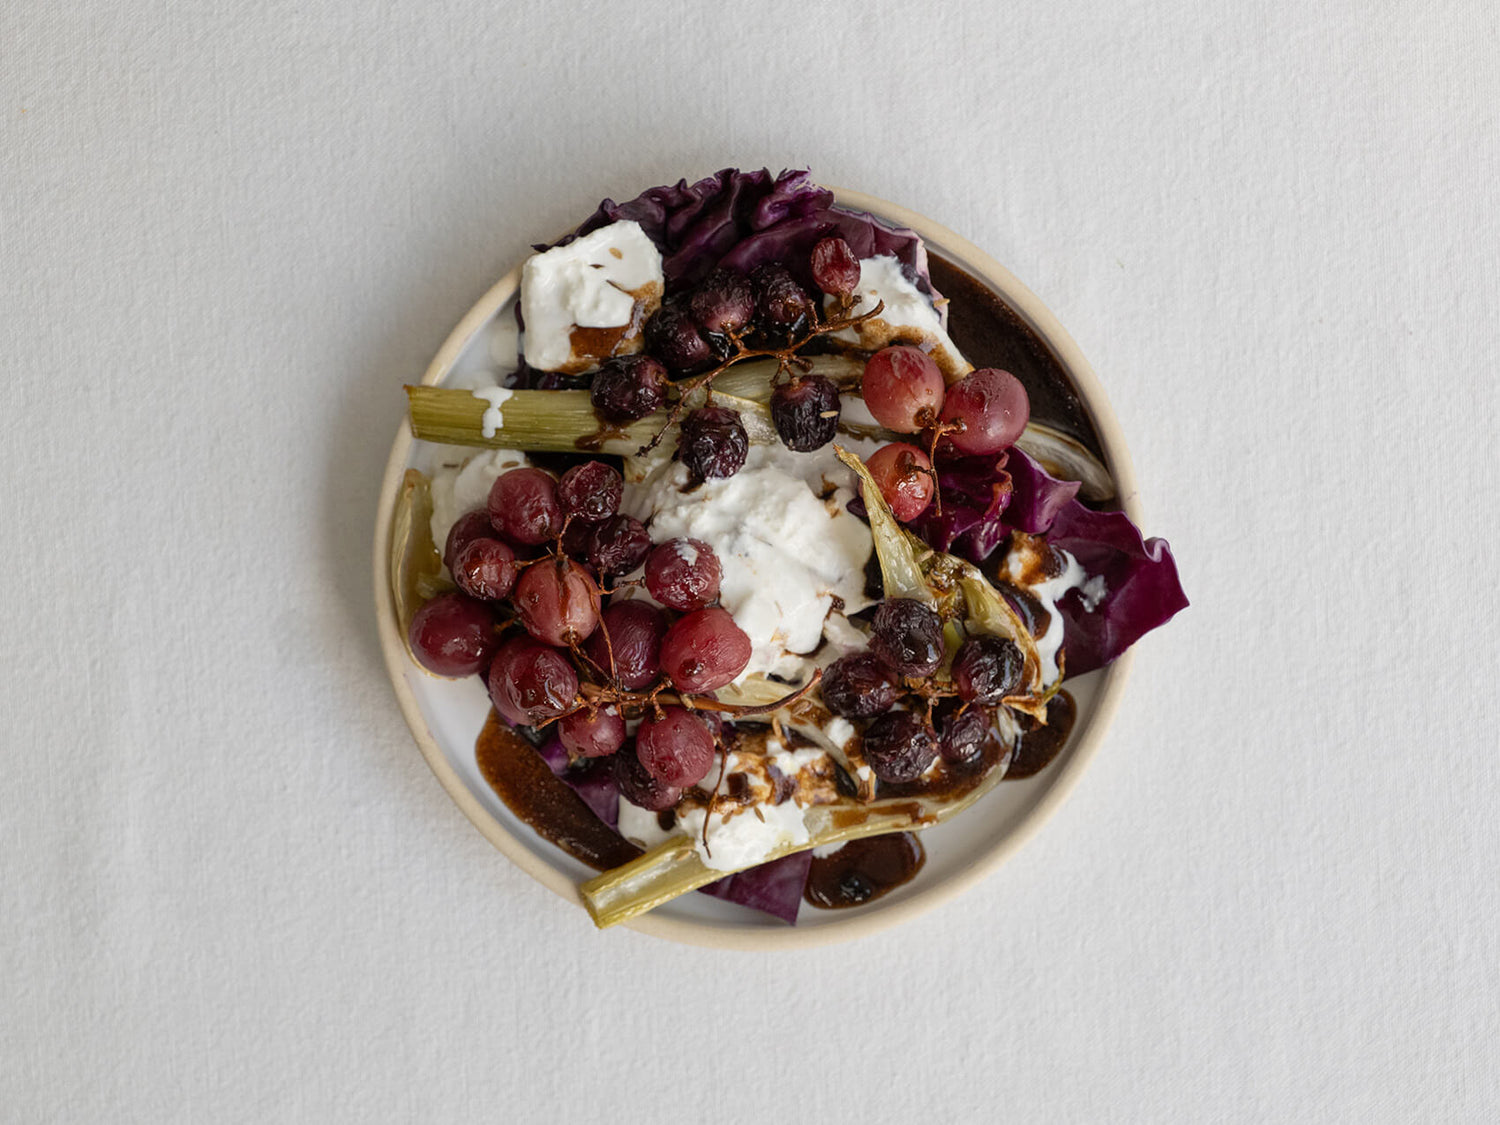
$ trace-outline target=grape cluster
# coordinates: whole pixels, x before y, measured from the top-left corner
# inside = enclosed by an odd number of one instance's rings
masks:
[[[745,669],[751,653],[751,641],[717,602],[723,567],[711,546],[699,540],[680,539],[654,545],[640,522],[619,512],[624,483],[618,471],[601,460],[572,466],[559,479],[536,467],[513,469],[496,479],[485,505],[456,520],[444,546],[444,558],[460,588],[433,598],[415,613],[409,634],[413,653],[427,669],[444,676],[484,675],[496,711],[509,723],[537,727],[555,722],[560,740],[572,757],[617,756],[621,790],[645,807],[671,807],[682,789],[701,780],[711,765],[719,727],[712,713],[657,703],[656,694],[670,688],[683,700],[726,686]],[[639,598],[602,605],[603,582],[644,567],[643,585],[662,608]],[[626,717],[643,719],[632,744],[626,735]]]

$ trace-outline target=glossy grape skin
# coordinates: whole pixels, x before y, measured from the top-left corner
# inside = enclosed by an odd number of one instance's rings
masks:
[[[950,764],[963,765],[977,761],[982,755],[984,744],[991,736],[993,717],[985,708],[971,706],[960,711],[953,707],[937,717],[937,749],[941,757]]]
[[[718,558],[709,545],[697,539],[679,538],[661,543],[652,550],[646,561],[644,574],[647,590],[662,605],[683,612],[690,612],[707,606],[718,597],[722,572]]]
[[[1018,646],[1008,639],[987,635],[966,639],[956,653],[952,670],[953,684],[962,700],[984,704],[996,704],[1019,688],[1024,668],[1024,657]]]
[[[443,549],[443,563],[452,573],[458,552],[471,540],[482,537],[492,537],[496,534],[487,507],[481,507],[472,510],[459,517],[450,528]]]
[[[615,707],[598,707],[591,713],[585,708],[564,716],[558,723],[558,735],[563,745],[571,755],[581,757],[602,757],[615,753],[626,740],[625,722]]]
[[[944,403],[945,383],[941,372],[933,358],[916,347],[899,345],[885,348],[877,352],[867,361],[861,383],[861,394],[872,415],[886,428],[902,433],[912,433],[934,424]]]
[[[683,692],[708,692],[724,686],[737,677],[748,664],[752,651],[751,641],[722,607],[710,607],[688,614],[669,627],[661,643],[661,666],[676,687]]]
[[[632,599],[613,603],[603,609],[600,626],[586,641],[585,652],[594,663],[627,690],[641,690],[653,684],[661,673],[660,654],[661,642],[667,630],[667,620],[661,610],[642,600]]]
[[[743,467],[747,458],[749,446],[748,436],[739,415],[726,407],[706,406],[688,414],[681,422],[677,456],[689,470],[695,480],[719,479],[731,477]]]
[[[889,710],[900,696],[894,672],[870,652],[859,652],[844,656],[835,661],[825,670],[820,686],[823,702],[836,714],[851,719],[869,718]]]
[[[935,610],[914,599],[888,598],[878,606],[873,618],[870,651],[902,676],[917,677],[931,675],[940,665],[944,652],[941,620]]]
[[[698,372],[712,365],[715,359],[715,352],[684,302],[673,300],[664,303],[648,321],[645,327],[645,339],[647,351],[659,360],[673,375],[684,375]]]
[[[986,455],[1000,452],[1019,439],[1029,420],[1029,400],[1021,383],[1013,374],[999,369],[986,368],[975,370],[948,389],[941,412],[942,422],[962,423],[963,430],[945,434],[945,440],[964,455]]]
[[[679,788],[663,784],[650,774],[639,758],[636,746],[630,745],[622,748],[614,757],[616,781],[622,797],[638,807],[652,811],[663,811],[673,808],[681,798],[682,792]]]
[[[616,515],[605,520],[596,526],[588,553],[588,561],[601,576],[611,577],[627,574],[643,564],[653,546],[650,535],[642,523],[630,516]]]
[[[528,566],[517,582],[513,597],[522,624],[533,637],[549,645],[563,646],[581,641],[595,631],[599,618],[599,593],[586,571],[573,560],[547,558]]]
[[[436,596],[420,607],[412,617],[408,637],[413,653],[424,668],[436,675],[453,678],[475,674],[484,668],[498,648],[499,640],[491,610],[485,603],[459,591],[450,591]]]
[[[828,295],[846,297],[852,295],[859,283],[861,275],[861,267],[858,259],[847,242],[842,237],[831,237],[820,240],[813,248],[810,260],[812,276],[819,288]]]
[[[507,642],[495,656],[488,673],[488,683],[491,699],[501,717],[510,724],[536,726],[562,715],[572,706],[578,693],[578,677],[566,654],[526,636],[519,636]]]
[[[720,267],[713,270],[693,291],[687,304],[693,319],[704,332],[721,337],[742,332],[750,323],[755,311],[755,296],[748,276],[736,270]]]
[[[764,341],[774,346],[785,346],[805,335],[811,327],[815,311],[813,300],[784,266],[772,263],[758,267],[749,275],[756,299],[755,328]]]
[[[464,592],[475,598],[497,600],[508,597],[517,581],[516,553],[511,546],[496,538],[481,536],[469,540],[458,553],[451,569],[455,581]]]
[[[916,781],[937,756],[937,742],[934,732],[914,713],[907,711],[890,711],[874,719],[864,733],[861,749],[866,762],[879,780],[891,783],[902,783]]]
[[[623,424],[641,419],[660,409],[665,402],[668,373],[666,367],[654,357],[644,354],[606,358],[594,377],[590,388],[591,402],[597,414],[609,422]]]
[[[660,717],[648,716],[642,722],[636,734],[636,752],[643,766],[656,780],[665,785],[684,789],[702,780],[712,764],[714,752],[714,737],[709,728],[696,713],[680,707],[670,706],[664,708]]]
[[[930,507],[936,486],[930,459],[922,449],[907,443],[891,443],[880,448],[867,459],[866,467],[876,482],[894,517],[900,522],[908,522],[917,518]]]
[[[783,444],[794,451],[809,452],[821,448],[835,437],[841,412],[841,403],[836,385],[827,377],[819,375],[802,375],[778,386],[772,392],[770,407],[773,423]]]
[[[491,488],[487,506],[494,529],[504,538],[516,544],[537,545],[557,537],[562,528],[563,516],[557,493],[556,481],[543,470],[529,467],[510,470],[497,478]]]
[[[597,522],[616,514],[623,495],[623,478],[618,471],[603,462],[591,461],[581,465],[577,465],[564,472],[558,484],[558,497],[563,514],[573,519]]]

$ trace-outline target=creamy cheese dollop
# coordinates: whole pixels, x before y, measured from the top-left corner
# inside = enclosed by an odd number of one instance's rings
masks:
[[[645,523],[655,543],[678,538],[699,539],[713,548],[721,564],[720,602],[752,642],[751,660],[741,677],[771,673],[794,683],[804,682],[815,664],[809,657],[824,640],[825,626],[840,640],[861,636],[841,618],[871,604],[865,593],[865,567],[874,549],[869,527],[846,510],[855,493],[853,474],[837,460],[831,445],[810,453],[796,453],[777,443],[751,446],[744,467],[732,477],[692,485],[687,468],[659,449],[647,460],[628,462],[622,511]]]
[[[575,347],[575,329],[632,328],[625,346],[612,346],[610,355],[639,349],[640,322],[659,300],[664,280],[660,253],[637,222],[625,220],[604,227],[569,243],[532,256],[522,267],[521,306],[524,323],[523,350],[528,365],[542,371],[585,371],[594,368],[596,354]]]
[[[856,291],[858,299],[853,309],[854,316],[869,311],[881,300],[885,304],[880,314],[854,327],[835,333],[834,337],[873,351],[892,344],[910,343],[929,351],[943,373],[952,381],[973,369],[949,337],[933,304],[904,274],[899,260],[892,254],[860,260],[861,276]],[[835,300],[830,296],[824,303],[831,306]]]

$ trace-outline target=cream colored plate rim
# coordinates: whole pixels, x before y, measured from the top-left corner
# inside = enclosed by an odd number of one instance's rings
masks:
[[[846,941],[894,926],[954,899],[993,871],[1028,840],[1066,799],[1099,749],[1120,702],[1134,653],[1127,652],[1104,671],[1094,704],[1081,729],[1076,729],[1063,761],[1028,784],[1044,783],[1045,788],[1010,832],[957,873],[901,901],[849,912],[846,918],[814,927],[752,928],[648,914],[627,924],[643,933],[696,946],[749,950],[803,948]],[[473,824],[501,852],[524,871],[578,908],[578,920],[588,922],[576,883],[523,845],[478,802],[452,767],[422,718],[415,698],[404,677],[409,661],[399,632],[391,586],[389,545],[396,499],[414,438],[403,422],[394,442],[381,489],[374,539],[374,595],[380,642],[398,703],[423,756],[445,790]],[[913,211],[859,192],[833,188],[839,205],[869,212],[914,230],[930,245],[958,258],[965,267],[996,290],[1047,343],[1072,378],[1098,432],[1105,461],[1115,480],[1124,510],[1138,526],[1142,522],[1133,467],[1124,439],[1102,386],[1073,339],[1040,300],[1004,267],[965,238]],[[501,278],[459,322],[431,362],[421,382],[440,384],[472,339],[513,295],[521,279],[519,265]]]

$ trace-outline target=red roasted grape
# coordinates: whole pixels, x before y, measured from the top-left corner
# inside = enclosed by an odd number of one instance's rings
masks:
[[[572,755],[586,757],[602,757],[615,753],[624,742],[626,735],[625,724],[617,709],[611,706],[603,706],[591,712],[585,708],[568,714],[559,721],[558,732],[562,744]]]
[[[836,385],[828,378],[818,375],[803,375],[778,386],[772,392],[770,407],[773,422],[783,443],[793,451],[808,452],[821,448],[836,436],[841,409],[841,403]]]
[[[561,715],[572,706],[578,691],[578,676],[564,652],[540,643],[528,636],[518,636],[505,644],[496,655],[490,667],[488,678],[490,696],[501,717],[510,723],[535,726]]]
[[[610,577],[628,574],[644,562],[652,547],[651,537],[641,522],[629,516],[616,515],[597,525],[588,554],[588,561],[602,577]]]
[[[563,518],[555,480],[543,470],[528,467],[510,470],[496,479],[489,494],[488,509],[494,527],[504,538],[518,544],[533,545],[555,538],[562,529]]]
[[[668,626],[663,612],[642,599],[613,602],[602,611],[600,627],[590,636],[585,646],[586,653],[595,664],[616,679],[620,686],[628,690],[640,690],[654,683],[660,673],[660,646]]]
[[[590,521],[599,521],[616,514],[623,495],[623,479],[618,471],[603,462],[590,461],[568,469],[562,476],[558,484],[558,497],[563,514],[568,517]]]
[[[661,666],[678,689],[685,692],[707,692],[725,686],[745,669],[752,653],[751,640],[722,607],[710,607],[688,614],[669,627],[661,643]]]
[[[517,582],[513,598],[523,625],[531,635],[548,644],[563,646],[581,641],[594,631],[599,621],[599,594],[588,574],[575,562],[565,559],[543,559],[527,567]]]
[[[712,365],[715,358],[713,349],[683,301],[667,301],[647,321],[645,329],[646,349],[673,373],[679,375],[700,371]]]
[[[498,645],[495,623],[489,607],[482,602],[463,593],[452,591],[433,597],[416,611],[410,624],[409,639],[414,654],[423,666],[438,676],[461,677],[479,672],[494,653]]]
[[[452,573],[458,553],[470,540],[481,537],[493,537],[496,533],[486,506],[471,510],[458,518],[449,530],[443,550],[443,562]]]
[[[737,412],[724,407],[706,406],[687,415],[681,422],[678,455],[697,481],[731,477],[743,467],[748,454],[748,436]]]
[[[994,454],[1013,444],[1021,435],[1029,420],[1029,401],[1021,382],[1009,372],[991,368],[983,368],[972,372],[948,389],[941,413],[943,422],[962,422],[963,430],[946,434],[946,439],[960,452],[967,455]]]
[[[561,536],[560,543],[562,552],[570,557],[583,562],[589,562],[591,554],[594,548],[595,538],[604,521],[597,522],[573,518],[567,522]]]
[[[712,271],[693,291],[688,302],[688,308],[694,320],[706,335],[719,338],[710,340],[720,352],[727,354],[727,335],[740,333],[748,326],[755,311],[755,297],[748,277],[739,271],[721,267]]]
[[[649,716],[643,720],[636,734],[636,751],[643,766],[658,781],[671,787],[684,788],[697,783],[706,775],[713,761],[714,737],[709,728],[696,713],[680,707],[665,707],[660,718]]]
[[[961,700],[986,704],[996,704],[1019,687],[1024,667],[1024,657],[1018,646],[1008,639],[989,635],[982,635],[966,639],[958,650],[953,663],[952,678]]]
[[[852,719],[871,717],[889,710],[898,698],[899,693],[894,674],[885,664],[871,653],[861,652],[841,657],[825,670],[821,683],[821,692],[824,703],[836,714]]]
[[[888,598],[877,608],[872,621],[871,651],[900,675],[916,677],[930,675],[941,663],[944,649],[941,619],[933,609],[914,599]]]
[[[662,543],[653,549],[645,563],[645,580],[647,589],[656,600],[672,609],[689,612],[706,606],[718,597],[722,571],[718,558],[709,545],[697,539],[679,538]]]
[[[853,294],[860,281],[861,269],[859,261],[846,241],[838,236],[820,240],[814,247],[811,254],[811,269],[814,281],[824,293],[834,296],[848,296]]]
[[[455,581],[464,592],[481,599],[499,600],[509,595],[517,580],[516,554],[512,547],[498,539],[489,537],[477,537],[468,541],[457,554],[452,570]]]
[[[665,401],[665,390],[668,380],[668,372],[662,363],[651,355],[637,354],[610,358],[603,361],[591,384],[591,402],[597,413],[607,421],[620,424],[639,420],[661,408]]]
[[[914,713],[907,711],[890,711],[874,719],[863,735],[862,752],[871,769],[880,780],[891,783],[914,782],[933,762],[938,751],[935,733]]]
[[[900,345],[885,348],[875,353],[866,364],[861,384],[861,393],[871,413],[883,426],[900,433],[911,433],[932,425],[937,419],[939,409],[943,406],[945,384],[941,371],[931,357],[916,347]]]
[[[681,790],[658,781],[641,762],[635,746],[627,746],[614,756],[616,781],[622,797],[638,807],[651,811],[663,811],[673,808],[681,798]]]
[[[935,488],[931,462],[926,453],[916,446],[906,443],[892,443],[882,447],[868,458],[866,465],[897,521],[908,522],[920,516],[930,505]]]

